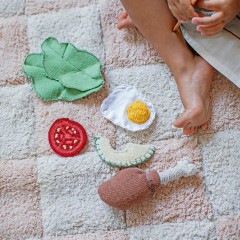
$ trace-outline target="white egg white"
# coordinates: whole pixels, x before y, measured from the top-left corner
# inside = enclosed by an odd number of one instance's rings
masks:
[[[153,121],[155,117],[156,113],[155,109],[150,101],[146,99],[142,93],[138,92],[138,91],[135,87],[127,85],[122,85],[115,88],[102,103],[100,110],[103,116],[107,119],[114,123],[116,125],[129,130],[132,131],[138,131],[146,129],[150,126]],[[127,114],[127,109],[128,105],[134,101],[136,100],[140,100],[144,102],[148,107],[150,111],[150,117],[145,123],[141,124],[135,123],[129,120]]]

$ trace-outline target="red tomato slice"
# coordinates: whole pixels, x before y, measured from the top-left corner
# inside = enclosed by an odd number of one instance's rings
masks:
[[[67,118],[60,118],[55,121],[50,128],[48,133],[48,137],[51,148],[58,154],[62,156],[68,157],[73,156],[77,154],[83,149],[86,144],[87,140],[87,135],[85,130],[83,126],[79,123],[71,120]]]

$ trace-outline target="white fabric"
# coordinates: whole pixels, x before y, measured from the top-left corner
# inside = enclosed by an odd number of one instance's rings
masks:
[[[108,139],[101,137],[96,136],[95,139],[95,146],[97,150],[99,157],[106,163],[114,166],[123,167],[133,166],[141,163],[147,160],[152,156],[155,151],[155,149],[153,145],[147,145],[131,143],[127,143],[124,148],[124,149],[121,150],[113,149]]]
[[[120,85],[113,90],[108,96],[108,97],[104,99],[101,105],[100,111],[105,118],[111,121],[116,125],[120,126],[131,131],[140,131],[148,128],[152,123],[155,118],[156,111],[152,103],[140,92],[134,87],[129,85]],[[132,102],[137,100],[141,100],[148,106],[150,113],[150,117],[145,123],[141,124],[136,123],[129,120],[127,114],[127,108]]]
[[[190,23],[185,23],[181,25],[181,29],[184,37],[191,47],[201,56],[207,61],[217,70],[225,76],[237,86],[240,87],[240,17],[236,16],[230,23],[226,25],[222,32],[212,36],[203,36],[196,30],[196,26]]]
[[[197,173],[197,169],[196,165],[190,162],[188,158],[183,158],[178,162],[176,166],[172,168],[168,168],[168,169],[164,171],[159,173],[161,184],[166,184],[174,180],[178,180],[179,178],[184,177],[191,176]]]

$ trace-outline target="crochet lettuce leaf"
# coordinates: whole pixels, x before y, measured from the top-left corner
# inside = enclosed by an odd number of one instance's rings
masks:
[[[92,54],[86,51],[77,49],[76,47],[69,43],[60,43],[54,38],[47,38],[42,45],[42,53],[36,54],[37,53],[29,54],[25,60],[23,70],[32,80],[34,89],[40,97],[46,100],[63,100],[72,101],[81,98],[99,90],[102,86],[104,82],[101,72],[101,65],[99,60]]]

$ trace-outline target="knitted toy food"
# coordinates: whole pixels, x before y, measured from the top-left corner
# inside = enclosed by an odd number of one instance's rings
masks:
[[[148,160],[153,154],[155,151],[155,149],[153,145],[146,145],[140,144],[128,143],[123,150],[116,150],[111,147],[109,140],[103,137],[97,136],[95,136],[94,140],[95,147],[100,158],[103,161],[107,164],[117,167],[128,167],[143,163],[143,162]]]
[[[72,43],[59,43],[57,39],[49,37],[41,45],[42,53],[32,53],[27,56],[24,62],[23,70],[26,75],[31,78],[34,89],[39,97],[46,101],[62,100],[71,101],[79,99],[99,90],[100,90],[104,82],[101,70],[101,64],[98,58],[91,53],[77,48]]]
[[[48,135],[49,143],[54,152],[62,156],[67,157],[75,156],[77,154],[84,148],[87,142],[87,135],[86,131],[83,126],[79,123],[74,121],[67,118],[60,118],[56,120],[55,120],[53,124],[51,126],[49,130]]]
[[[126,210],[130,208],[135,205],[140,203],[146,199],[151,192],[153,190],[157,189],[161,184],[165,184],[171,181],[179,179],[180,177],[184,177],[193,175],[197,173],[197,167],[186,158],[179,161],[175,167],[171,168],[159,173],[154,170],[149,172],[145,172],[140,169],[136,168],[130,168],[123,170],[119,172],[111,179],[101,184],[98,189],[98,193],[101,199],[106,203],[112,207],[122,210]]]
[[[134,87],[129,85],[120,85],[113,90],[103,101],[101,105],[100,111],[105,118],[112,122],[116,125],[126,129],[134,132],[143,130],[148,128],[152,124],[154,119],[156,115],[156,111],[152,103],[140,92]]]

